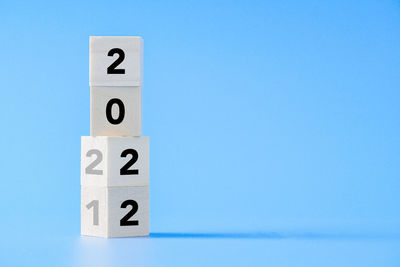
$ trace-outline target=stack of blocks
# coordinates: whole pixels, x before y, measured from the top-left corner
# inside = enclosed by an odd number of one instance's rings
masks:
[[[149,232],[149,138],[141,135],[141,99],[143,68],[143,40],[139,37],[92,37],[90,39],[90,93],[91,109],[90,124],[91,136],[83,136],[81,140],[81,231],[82,235],[107,237],[147,236]]]

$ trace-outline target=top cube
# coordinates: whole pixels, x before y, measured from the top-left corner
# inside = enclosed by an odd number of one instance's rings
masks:
[[[134,36],[130,37],[98,36],[90,36],[90,55],[89,78],[89,82],[90,86],[142,86],[143,66],[143,38]]]

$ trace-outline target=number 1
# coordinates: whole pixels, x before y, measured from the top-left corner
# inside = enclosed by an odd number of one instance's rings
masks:
[[[93,225],[99,225],[99,202],[98,200],[94,200],[92,201],[86,205],[86,208],[89,209],[93,207]]]

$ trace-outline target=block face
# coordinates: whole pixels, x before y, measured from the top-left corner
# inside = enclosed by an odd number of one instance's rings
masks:
[[[107,184],[108,169],[107,158],[107,138],[98,138],[90,136],[82,136],[81,139],[81,185],[90,186],[106,186]]]
[[[84,235],[94,236],[107,237],[108,221],[107,196],[107,191],[106,187],[81,187],[81,234]]]
[[[112,187],[108,188],[108,212],[109,216],[108,227],[108,237],[145,236],[149,234],[149,186],[135,187]]]
[[[91,132],[91,136],[141,136],[142,129],[141,98],[141,87],[113,87],[91,87],[91,116],[90,114]]]
[[[122,138],[114,137],[108,138],[109,142],[108,145],[109,173],[108,186],[141,186],[149,184],[149,138],[145,136],[139,137]]]
[[[138,137],[122,137],[89,136],[82,137],[81,168],[81,186],[143,186],[149,184],[149,138],[144,136]]]
[[[120,37],[106,36],[90,36],[90,55],[89,80],[90,86],[142,86],[143,68],[143,41],[141,37],[129,36]]]

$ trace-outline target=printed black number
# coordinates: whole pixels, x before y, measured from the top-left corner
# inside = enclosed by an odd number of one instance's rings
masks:
[[[125,114],[125,108],[123,103],[120,99],[116,98],[110,99],[106,106],[106,116],[108,121],[112,124],[117,125],[115,124],[119,124],[123,121]],[[119,115],[115,120],[112,116],[112,108],[115,103],[118,106],[119,110]]]
[[[107,74],[125,74],[125,69],[116,69],[117,66],[122,63],[125,57],[124,51],[122,49],[118,48],[113,48],[108,52],[108,56],[112,56],[111,57],[115,54],[118,54],[119,56],[107,69]]]
[[[138,205],[136,201],[132,200],[126,200],[121,204],[121,208],[127,208],[127,206],[131,206],[132,207],[130,211],[120,220],[120,226],[126,226],[139,225],[139,221],[138,220],[134,220],[130,221],[129,220],[138,210]]]
[[[102,161],[102,156],[103,158],[101,151],[96,149],[90,149],[86,154],[87,157],[92,157],[90,156],[95,155],[96,157],[96,159],[84,169],[86,174],[103,175],[103,171],[101,170],[97,170],[93,169]]]
[[[130,160],[120,169],[120,175],[137,175],[139,174],[139,170],[138,169],[134,169],[130,170],[129,168],[138,160],[138,154],[136,150],[134,149],[126,149],[121,153],[121,157],[127,157],[127,155],[131,155],[132,156]]]

